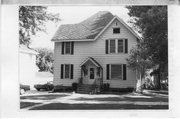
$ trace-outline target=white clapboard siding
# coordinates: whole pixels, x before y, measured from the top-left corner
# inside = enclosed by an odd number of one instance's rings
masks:
[[[126,64],[126,57],[127,59],[129,54],[105,54],[105,40],[111,38],[127,38],[128,40],[128,53],[129,53],[131,48],[135,46],[137,41],[135,36],[125,27],[119,22],[120,21],[114,21],[110,26],[109,28],[105,30],[103,34],[95,41],[78,42],[74,42],[74,55],[61,55],[61,43],[57,42],[55,44],[55,51],[54,74],[54,85],[58,85],[62,84],[67,86],[71,86],[72,82],[77,82],[77,80],[80,76],[81,74],[79,65],[88,57],[92,57],[102,66],[103,70],[103,82],[107,82],[110,83],[110,87],[113,88],[135,87],[136,83],[136,76],[134,71],[127,69],[127,80],[106,80],[106,64]],[[60,65],[63,64],[74,64],[74,79],[60,79]],[[113,34],[112,29],[114,27],[119,27],[121,28],[120,34]],[[117,26],[116,26],[116,22],[117,22]]]

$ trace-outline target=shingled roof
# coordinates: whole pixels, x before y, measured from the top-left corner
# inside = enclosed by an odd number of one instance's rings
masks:
[[[52,39],[52,41],[70,40],[79,40],[90,39],[94,39],[103,29],[114,17],[110,12],[106,11],[101,11],[99,12],[85,20],[77,24],[69,24],[61,25],[57,31],[56,32]]]

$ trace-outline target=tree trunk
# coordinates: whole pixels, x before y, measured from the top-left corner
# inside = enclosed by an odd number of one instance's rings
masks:
[[[142,72],[139,72],[139,78],[136,79],[138,79],[137,84],[136,92],[140,93],[144,92],[142,90]]]
[[[160,65],[158,71],[159,69],[158,73],[157,84],[157,90],[160,90],[161,88],[161,81],[160,83],[161,79],[161,68],[160,70],[161,66]]]

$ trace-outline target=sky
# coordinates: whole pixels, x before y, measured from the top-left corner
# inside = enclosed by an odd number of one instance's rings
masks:
[[[30,47],[35,48],[45,48],[52,49],[53,51],[54,45],[54,44],[51,40],[51,39],[60,25],[63,24],[71,24],[78,23],[86,19],[91,16],[100,11],[108,11],[112,13],[114,15],[116,15],[122,19],[123,19],[127,24],[130,19],[130,18],[127,13],[128,13],[128,10],[124,7],[126,6],[49,6],[47,10],[48,10],[49,13],[57,14],[58,12],[61,20],[59,23],[49,22],[46,23],[46,33],[42,32],[38,32],[36,36],[32,36],[32,39]]]

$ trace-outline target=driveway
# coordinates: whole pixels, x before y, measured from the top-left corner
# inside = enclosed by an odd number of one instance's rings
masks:
[[[162,94],[152,93],[149,91],[145,91],[144,94],[131,93],[121,94],[100,94],[92,95],[86,94],[66,93],[53,93],[43,92],[31,94],[26,94],[20,97],[20,108],[24,110],[74,110],[91,109],[95,110],[99,109],[103,110],[116,109],[168,109],[168,95],[166,94]]]

